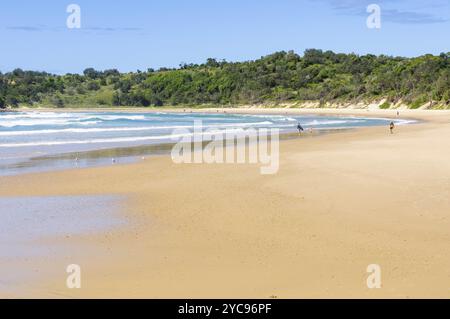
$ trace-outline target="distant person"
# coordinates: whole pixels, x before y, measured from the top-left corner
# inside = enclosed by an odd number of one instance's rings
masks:
[[[398,110],[397,112],[397,116],[400,116],[400,112]]]
[[[394,122],[391,122],[390,125],[390,130],[391,134],[394,134],[395,125]]]
[[[300,125],[302,124],[298,123],[297,128],[299,132],[300,135],[304,130],[304,128]]]

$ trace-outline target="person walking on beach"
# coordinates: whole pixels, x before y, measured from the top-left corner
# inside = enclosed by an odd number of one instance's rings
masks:
[[[298,123],[297,128],[299,132],[300,135],[304,130],[300,123]]]
[[[395,125],[393,121],[390,123],[390,130],[391,134],[394,134]]]

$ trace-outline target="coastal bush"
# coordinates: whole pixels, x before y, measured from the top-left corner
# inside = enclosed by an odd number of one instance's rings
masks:
[[[51,103],[55,106],[59,108],[63,108],[65,104],[64,105],[64,101],[60,95],[56,95],[51,99]]]
[[[95,102],[100,105],[112,106],[113,104],[113,98],[114,92],[111,90],[110,90],[104,89],[106,90],[98,91],[98,92],[95,97]]]
[[[390,103],[387,101],[383,103],[378,107],[381,109],[389,109],[391,107],[391,103]]]
[[[4,74],[0,73],[0,97],[4,107],[10,106],[40,104],[48,102],[58,107],[64,106],[64,102],[81,105],[132,106],[197,105],[282,104],[280,103],[314,102],[324,106],[330,103],[356,103],[360,101],[371,101],[387,98],[389,105],[401,100],[414,109],[428,102],[433,102],[433,105],[448,105],[450,101],[450,53],[443,53],[437,56],[430,54],[414,58],[336,53],[314,49],[309,49],[301,56],[292,51],[274,53],[253,61],[231,62],[209,59],[203,64],[183,64],[177,69],[162,68],[158,70],[149,69],[145,72],[120,73],[116,70],[98,71],[92,68],[87,69],[81,74],[54,75],[44,72],[26,71],[19,69]],[[388,104],[384,104],[380,108],[388,108]]]
[[[425,104],[425,103],[429,102],[429,97],[428,99],[427,95],[421,95],[410,103],[410,107],[411,109],[415,109],[419,108]]]

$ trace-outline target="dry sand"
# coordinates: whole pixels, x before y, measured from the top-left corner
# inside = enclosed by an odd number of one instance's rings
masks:
[[[107,194],[125,195],[123,214],[130,224],[120,229],[94,235],[47,239],[48,244],[66,244],[66,253],[31,259],[20,263],[13,261],[2,267],[30,267],[38,274],[33,281],[23,283],[17,293],[5,296],[49,297],[228,298],[367,298],[450,297],[450,111],[402,111],[402,117],[425,118],[426,123],[399,127],[394,135],[390,135],[386,127],[366,128],[310,138],[282,141],[279,174],[266,176],[260,175],[259,165],[175,165],[168,156],[154,157],[134,164],[7,177],[0,177],[0,196]],[[65,266],[71,262],[82,266],[82,290],[68,290],[65,285]],[[368,264],[380,264],[382,271],[382,289],[369,290],[366,285]],[[393,112],[319,110],[325,113],[393,116]]]

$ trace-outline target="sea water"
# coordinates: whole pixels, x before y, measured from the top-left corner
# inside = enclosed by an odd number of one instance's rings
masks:
[[[89,166],[111,162],[110,158],[99,156],[78,162],[76,153],[89,151],[173,143],[172,132],[179,128],[191,129],[196,121],[202,121],[203,129],[277,128],[283,133],[294,132],[299,122],[305,129],[314,128],[315,130],[352,128],[368,126],[387,125],[391,119],[375,118],[367,118],[348,116],[322,116],[262,115],[252,115],[213,113],[176,113],[154,112],[150,113],[112,112],[5,112],[0,114],[0,175],[8,175],[37,170],[63,168],[75,166]],[[69,158],[51,162],[35,160],[63,154],[72,154]],[[405,124],[411,121],[398,119],[395,124]]]

